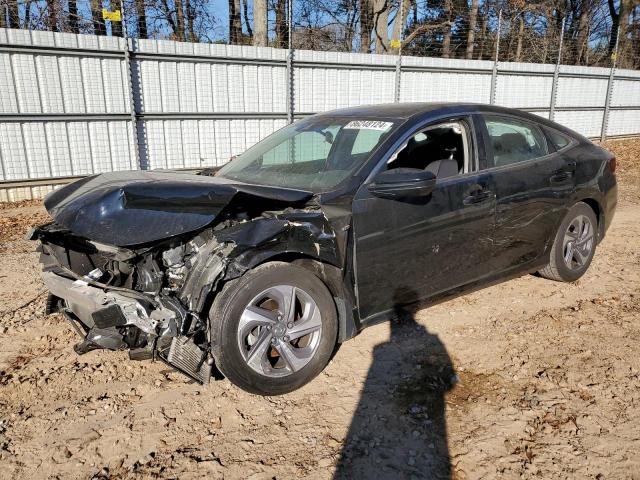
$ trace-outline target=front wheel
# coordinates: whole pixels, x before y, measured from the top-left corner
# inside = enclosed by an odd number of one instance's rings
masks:
[[[320,279],[304,268],[281,262],[272,262],[260,266],[248,272],[240,278],[227,283],[214,301],[209,316],[211,328],[212,352],[219,369],[232,383],[251,393],[266,395],[276,395],[290,392],[309,382],[324,369],[330,358],[336,342],[337,332],[337,314],[331,294]]]
[[[549,264],[538,273],[542,276],[556,281],[569,282],[577,280],[586,272],[594,256],[597,240],[597,220],[594,212],[585,202],[578,202],[569,210],[558,230],[550,254]]]

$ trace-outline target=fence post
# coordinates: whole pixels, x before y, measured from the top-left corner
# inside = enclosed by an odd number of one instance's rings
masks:
[[[552,87],[550,104],[549,119],[553,121],[554,119],[556,102],[557,98],[557,86],[559,78],[559,72],[562,54],[563,43],[563,39],[565,26],[566,17],[563,17],[561,27],[561,33],[560,37],[558,55],[553,78],[553,82]]]
[[[131,61],[129,43],[129,39],[127,33],[126,21],[124,7],[124,0],[120,0],[121,16],[122,32],[125,45],[124,51],[125,69],[125,74],[127,78],[127,88],[129,96],[130,108],[130,114],[132,129],[132,134],[134,145],[134,153],[136,165],[141,169],[145,169],[141,161],[140,148],[138,136],[136,103],[133,88]]]
[[[616,39],[614,51],[611,57],[612,62],[611,65],[607,88],[601,131],[601,136],[600,140],[603,141],[606,139],[606,134],[607,132],[611,98],[615,72],[617,62],[617,58],[619,39],[619,29],[616,35]]]
[[[294,121],[295,98],[294,85],[294,63],[293,28],[293,21],[292,0],[288,0],[287,4],[288,12],[288,52],[286,65],[287,73],[287,117],[288,123],[293,123]]]
[[[498,21],[496,43],[494,63],[492,73],[491,83],[490,100],[490,104],[495,104],[495,99],[497,84],[498,64],[500,37],[502,18],[502,10],[499,11]]]
[[[394,100],[396,104],[400,101],[401,81],[402,55],[402,46],[404,27],[404,0],[400,0],[400,31],[398,41],[398,53],[396,61],[395,80],[395,85]]]

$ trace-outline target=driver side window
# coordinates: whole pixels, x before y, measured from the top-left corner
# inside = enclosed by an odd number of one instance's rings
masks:
[[[439,179],[454,176],[464,172],[468,164],[467,144],[465,128],[462,123],[452,122],[431,126],[414,134],[398,152],[390,158],[387,164],[387,169],[410,168],[431,171]]]

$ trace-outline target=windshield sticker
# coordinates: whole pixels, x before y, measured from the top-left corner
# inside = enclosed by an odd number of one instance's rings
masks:
[[[381,131],[386,131],[394,124],[391,122],[375,121],[359,120],[349,122],[342,128],[347,129],[365,129]]]

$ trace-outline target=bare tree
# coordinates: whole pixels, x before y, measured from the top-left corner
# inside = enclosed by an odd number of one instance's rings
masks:
[[[374,37],[375,53],[383,54],[387,52],[389,46],[388,43],[388,5],[387,0],[374,0]]]
[[[241,17],[241,9],[240,0],[228,0],[229,10],[229,44],[239,44],[241,40],[242,36]]]

